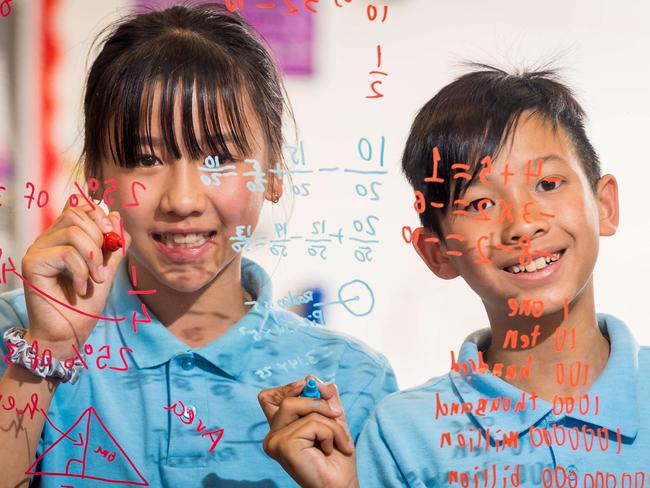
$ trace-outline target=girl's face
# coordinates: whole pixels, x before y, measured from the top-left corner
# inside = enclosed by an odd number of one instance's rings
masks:
[[[281,189],[276,179],[260,186],[251,174],[256,168],[247,159],[258,161],[260,170],[266,175],[268,153],[262,130],[250,106],[246,106],[244,116],[249,128],[250,154],[238,154],[233,145],[229,147],[235,161],[221,161],[219,172],[208,172],[203,160],[208,156],[218,156],[206,154],[199,161],[189,158],[187,149],[181,145],[182,157],[177,159],[166,151],[159,122],[160,94],[158,89],[154,97],[153,115],[151,125],[153,149],[145,143],[141,146],[135,168],[121,167],[114,162],[102,162],[103,181],[114,180],[115,191],[107,197],[110,210],[120,211],[125,230],[134,238],[128,252],[131,259],[160,285],[182,292],[194,292],[208,285],[232,263],[239,273],[239,254],[233,250],[230,238],[236,235],[238,226],[243,226],[244,234],[255,229],[264,200],[279,197]],[[175,134],[182,134],[180,101],[177,97],[174,125]],[[194,132],[202,134],[195,102],[193,108]],[[229,134],[224,133],[225,140],[229,140]],[[202,140],[201,147],[209,147]]]

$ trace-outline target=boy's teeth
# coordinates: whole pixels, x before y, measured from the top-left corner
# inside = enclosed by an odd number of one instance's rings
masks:
[[[506,268],[506,270],[514,274],[526,271],[527,272],[534,272],[538,270],[543,269],[551,263],[557,261],[561,257],[561,253],[555,253],[550,257],[542,257],[532,260],[530,264],[526,266],[516,265]]]

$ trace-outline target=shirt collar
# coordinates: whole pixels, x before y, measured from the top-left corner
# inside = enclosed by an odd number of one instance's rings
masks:
[[[132,350],[131,355],[139,368],[155,367],[165,363],[180,354],[195,353],[234,378],[238,377],[247,363],[251,353],[252,343],[250,337],[240,333],[239,329],[243,326],[247,328],[263,328],[269,314],[272,297],[272,288],[270,278],[262,268],[251,260],[242,257],[241,272],[242,286],[253,296],[259,305],[252,308],[220,338],[206,345],[194,350],[171,334],[151,310],[146,310],[151,322],[145,321],[144,305],[137,295],[127,293],[133,290],[128,274],[126,260],[122,261],[109,297],[108,304],[114,316],[126,316],[125,320],[118,325],[118,329],[126,346]],[[133,317],[140,321],[137,325],[137,332],[132,331]]]
[[[589,391],[591,406],[590,412],[581,416],[577,407],[569,417],[593,424],[605,427],[612,431],[619,428],[622,435],[633,438],[639,430],[640,416],[637,399],[638,359],[639,348],[631,332],[623,322],[613,316],[605,314],[597,314],[598,324],[604,336],[608,336],[611,344],[610,355],[605,368]],[[475,374],[471,370],[451,371],[450,377],[457,393],[463,402],[471,402],[475,409],[480,399],[501,397],[510,399],[513,408],[508,412],[499,412],[498,424],[502,431],[516,431],[520,433],[534,425],[552,410],[552,404],[538,398],[536,402],[536,410],[531,408],[530,395],[517,388],[489,372]],[[459,354],[458,363],[479,366],[479,350],[485,350],[491,339],[491,329],[482,329],[470,335],[462,345]],[[474,419],[483,429],[487,429],[486,417],[473,415]],[[522,400],[522,395],[527,401],[523,410],[514,413],[514,405]],[[595,395],[599,396],[600,407],[597,416],[593,408]]]

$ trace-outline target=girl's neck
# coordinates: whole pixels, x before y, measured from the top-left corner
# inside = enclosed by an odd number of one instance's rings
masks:
[[[198,348],[215,340],[227,332],[229,328],[249,311],[244,302],[252,300],[250,294],[243,289],[241,283],[241,255],[237,256],[225,266],[213,281],[201,289],[194,292],[180,292],[163,284],[142,265],[133,256],[129,255],[127,265],[129,271],[134,264],[137,270],[138,289],[156,289],[155,294],[140,295],[140,299],[146,306],[172,334],[192,348]]]
[[[509,365],[516,365],[517,371],[528,363],[528,357],[532,355],[532,367],[528,376],[516,377],[507,381],[514,386],[524,391],[535,393],[544,400],[551,401],[555,395],[576,397],[587,392],[606,366],[609,355],[609,341],[601,334],[597,321],[594,304],[592,279],[578,297],[567,306],[566,302],[563,310],[537,318],[516,315],[511,317],[488,310],[488,314],[492,331],[492,340],[486,355],[486,360],[491,370],[496,363],[503,363],[505,369]],[[571,385],[570,374],[572,364],[576,375],[578,362],[582,364],[581,375],[576,386]],[[561,376],[558,382],[558,364],[564,363],[564,381]],[[585,367],[588,363],[588,373],[585,379]]]

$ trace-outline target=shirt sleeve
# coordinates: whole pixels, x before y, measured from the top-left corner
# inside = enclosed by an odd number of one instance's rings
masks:
[[[356,446],[356,454],[357,472],[360,488],[365,488],[382,486],[391,487],[405,487],[409,486],[400,469],[381,428],[379,419],[375,412],[367,421],[358,439]]]
[[[357,397],[347,410],[346,415],[353,440],[356,442],[365,422],[370,416],[379,402],[388,395],[398,390],[396,379],[394,372],[388,361],[385,357],[381,356],[381,360],[379,364],[372,369],[370,379],[367,383],[360,385],[359,389],[356,393]]]

